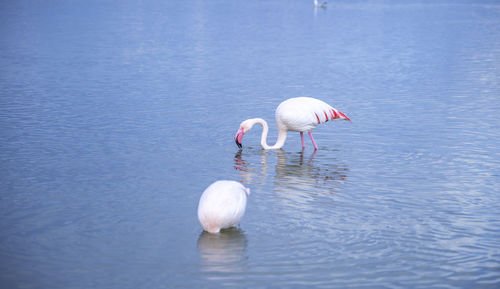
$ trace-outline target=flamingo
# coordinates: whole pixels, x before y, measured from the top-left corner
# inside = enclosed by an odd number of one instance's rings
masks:
[[[322,101],[311,97],[297,97],[288,99],[282,102],[276,110],[276,120],[278,131],[278,137],[276,143],[270,147],[267,143],[268,125],[266,121],[260,118],[256,118],[248,119],[242,122],[235,136],[235,141],[239,148],[243,148],[241,142],[244,134],[251,130],[254,125],[258,123],[263,126],[261,138],[261,144],[264,149],[280,149],[284,145],[288,131],[296,131],[300,133],[302,145],[302,149],[305,149],[303,132],[308,132],[315,150],[319,150],[312,135],[311,130],[321,123],[336,119],[350,120],[346,115]]]
[[[250,193],[250,189],[238,182],[234,181],[221,180],[213,183],[205,189],[199,201],[198,210],[198,218],[204,230],[210,233],[219,233],[221,229],[229,228],[238,225],[245,212],[246,206],[247,198]]]
[[[326,1],[321,3],[318,2],[318,0],[314,0],[314,5],[315,7],[326,8],[327,3]]]

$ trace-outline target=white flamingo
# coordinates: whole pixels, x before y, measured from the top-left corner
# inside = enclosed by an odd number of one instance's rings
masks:
[[[314,98],[306,97],[289,98],[282,102],[276,110],[276,120],[278,131],[278,137],[275,145],[269,146],[266,141],[269,128],[267,122],[260,118],[256,118],[248,119],[242,122],[235,136],[235,141],[239,148],[243,147],[241,143],[243,135],[249,131],[257,122],[263,126],[261,138],[261,144],[264,149],[280,149],[284,145],[288,131],[295,131],[300,132],[302,145],[303,150],[305,148],[303,132],[308,132],[314,147],[316,151],[318,148],[311,132],[318,124],[337,119],[350,120],[346,115],[322,101]]]
[[[213,183],[204,191],[200,199],[198,207],[198,218],[204,230],[210,233],[219,233],[221,229],[229,228],[238,225],[245,212],[246,206],[247,198],[250,193],[250,189],[235,181],[220,180]]]
[[[321,3],[318,2],[318,0],[314,0],[314,6],[317,7],[322,8],[326,8],[327,3],[326,1]]]

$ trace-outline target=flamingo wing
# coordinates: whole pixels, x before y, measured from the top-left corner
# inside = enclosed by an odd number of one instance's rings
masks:
[[[330,120],[339,119],[351,120],[341,112],[324,102],[315,98],[305,97],[298,97],[286,100],[279,105],[276,111],[276,119],[278,126],[283,126],[290,131],[297,131],[301,132],[305,131],[309,131],[315,128],[318,124],[326,122]]]

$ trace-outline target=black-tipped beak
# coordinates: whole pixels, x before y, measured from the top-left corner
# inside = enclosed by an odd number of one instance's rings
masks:
[[[244,134],[244,132],[243,128],[240,128],[237,132],[235,136],[235,140],[236,144],[240,149],[242,148],[242,144],[241,141]]]
[[[241,149],[242,148],[242,144],[239,142],[238,141],[237,137],[235,140],[237,146]]]

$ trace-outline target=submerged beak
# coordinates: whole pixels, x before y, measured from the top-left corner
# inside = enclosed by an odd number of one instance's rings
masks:
[[[240,128],[237,132],[235,136],[235,141],[237,145],[241,150],[242,147],[242,143],[241,145],[242,138],[244,134],[243,128]]]

